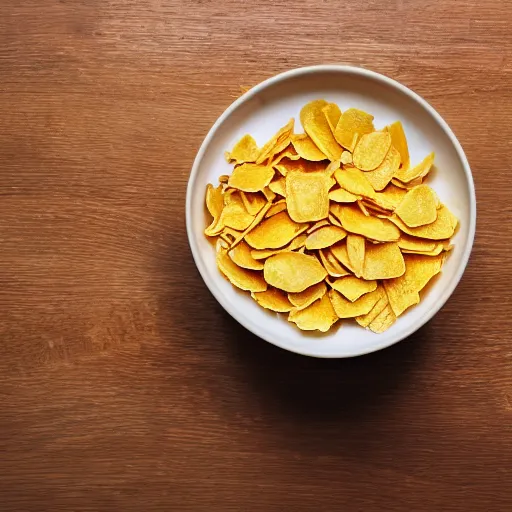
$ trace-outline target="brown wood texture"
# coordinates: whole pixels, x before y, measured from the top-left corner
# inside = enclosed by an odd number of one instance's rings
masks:
[[[512,4],[509,0],[374,0],[353,2],[265,0],[0,0],[0,510],[5,511],[424,511],[512,511],[512,264],[511,260]],[[468,269],[454,296],[437,316],[409,340],[379,353],[351,360],[315,360],[287,353],[252,336],[228,317],[207,290],[193,264],[185,233],[184,206],[187,180],[195,153],[211,124],[240,93],[239,85],[253,85],[276,73],[303,65],[341,62],[364,66],[394,77],[424,96],[448,120],[468,154],[476,182],[479,215],[476,242]]]

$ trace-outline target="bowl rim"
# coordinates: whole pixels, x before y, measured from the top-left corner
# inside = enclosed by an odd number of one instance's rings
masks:
[[[476,227],[476,197],[473,177],[467,158],[461,145],[451,128],[441,116],[424,98],[401,83],[385,75],[363,68],[349,65],[325,64],[296,68],[280,73],[265,80],[252,88],[237,99],[220,115],[204,139],[194,160],[188,181],[186,196],[186,227],[188,239],[194,261],[204,282],[214,297],[230,316],[253,334],[266,341],[285,350],[306,356],[326,359],[355,357],[375,352],[396,344],[413,334],[433,318],[449,299],[458,285],[467,266],[473,246]],[[289,347],[265,335],[256,324],[248,325],[237,318],[237,313],[219,289],[207,277],[207,272],[200,256],[200,251],[195,241],[192,223],[192,197],[201,161],[211,141],[222,124],[238,107],[265,89],[285,80],[303,75],[317,73],[341,73],[357,75],[374,80],[397,89],[421,105],[435,120],[451,141],[463,166],[469,193],[470,211],[467,242],[462,255],[460,264],[448,287],[444,291],[436,305],[425,315],[394,339],[376,344],[364,350],[341,354],[318,354],[309,352],[306,347],[297,349]]]

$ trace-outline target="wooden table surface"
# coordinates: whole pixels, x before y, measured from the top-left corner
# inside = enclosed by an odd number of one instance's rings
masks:
[[[496,511],[512,511],[512,182],[512,3],[507,0],[371,0],[363,2],[260,0],[1,0],[0,15],[0,508],[3,512],[24,511]],[[240,85],[253,85],[274,74],[297,66],[337,62],[361,65],[393,77],[424,96],[452,126],[467,153],[476,183],[479,216],[476,241],[470,264],[453,298],[429,324],[403,343],[373,355],[350,360],[317,360],[286,353],[252,336],[229,317],[208,292],[193,264],[185,232],[184,208],[186,184],[194,155],[211,124],[240,93]]]

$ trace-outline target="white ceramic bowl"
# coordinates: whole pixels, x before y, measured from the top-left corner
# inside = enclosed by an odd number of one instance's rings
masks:
[[[186,204],[187,233],[195,262],[207,286],[218,301],[231,316],[250,331],[267,341],[290,351],[316,357],[349,357],[372,352],[389,346],[407,337],[421,327],[437,313],[452,294],[463,274],[472,249],[476,220],[476,202],[473,180],[468,162],[459,142],[445,121],[426,101],[403,85],[387,77],[365,69],[336,65],[322,65],[292,70],[271,78],[256,86],[233,103],[218,119],[204,140],[194,162],[188,185]],[[302,106],[311,100],[320,98],[337,103],[343,111],[350,107],[357,107],[374,115],[377,129],[399,119],[403,124],[408,141],[412,165],[417,163],[433,150],[436,154],[436,168],[431,173],[428,182],[459,219],[460,227],[453,240],[455,245],[443,268],[442,273],[422,297],[421,303],[405,312],[390,329],[381,334],[375,334],[351,322],[344,322],[341,327],[325,334],[306,333],[299,330],[283,316],[264,310],[246,293],[235,288],[221,275],[216,266],[214,249],[203,234],[207,219],[204,201],[206,184],[211,183],[217,184],[219,175],[231,173],[231,166],[224,160],[224,151],[230,149],[241,136],[250,132],[260,146],[293,116],[296,120],[296,131],[300,131],[299,113]]]

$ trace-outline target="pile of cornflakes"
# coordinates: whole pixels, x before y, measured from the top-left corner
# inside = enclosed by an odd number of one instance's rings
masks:
[[[219,271],[236,287],[248,291],[258,304],[274,312],[288,313],[288,320],[304,330],[328,331],[339,319],[354,319],[360,325],[377,333],[387,330],[405,310],[421,301],[419,293],[441,269],[458,221],[430,187],[422,183],[434,163],[434,152],[414,167],[410,165],[408,146],[402,124],[398,121],[380,130],[375,129],[372,115],[354,108],[341,112],[337,105],[323,100],[315,100],[302,107],[299,117],[305,133],[295,135],[293,118],[260,149],[251,135],[245,135],[226,156],[227,161],[235,166],[231,175],[222,175],[219,186],[207,185],[206,206],[213,219],[204,232],[209,237],[216,237],[216,254]]]

